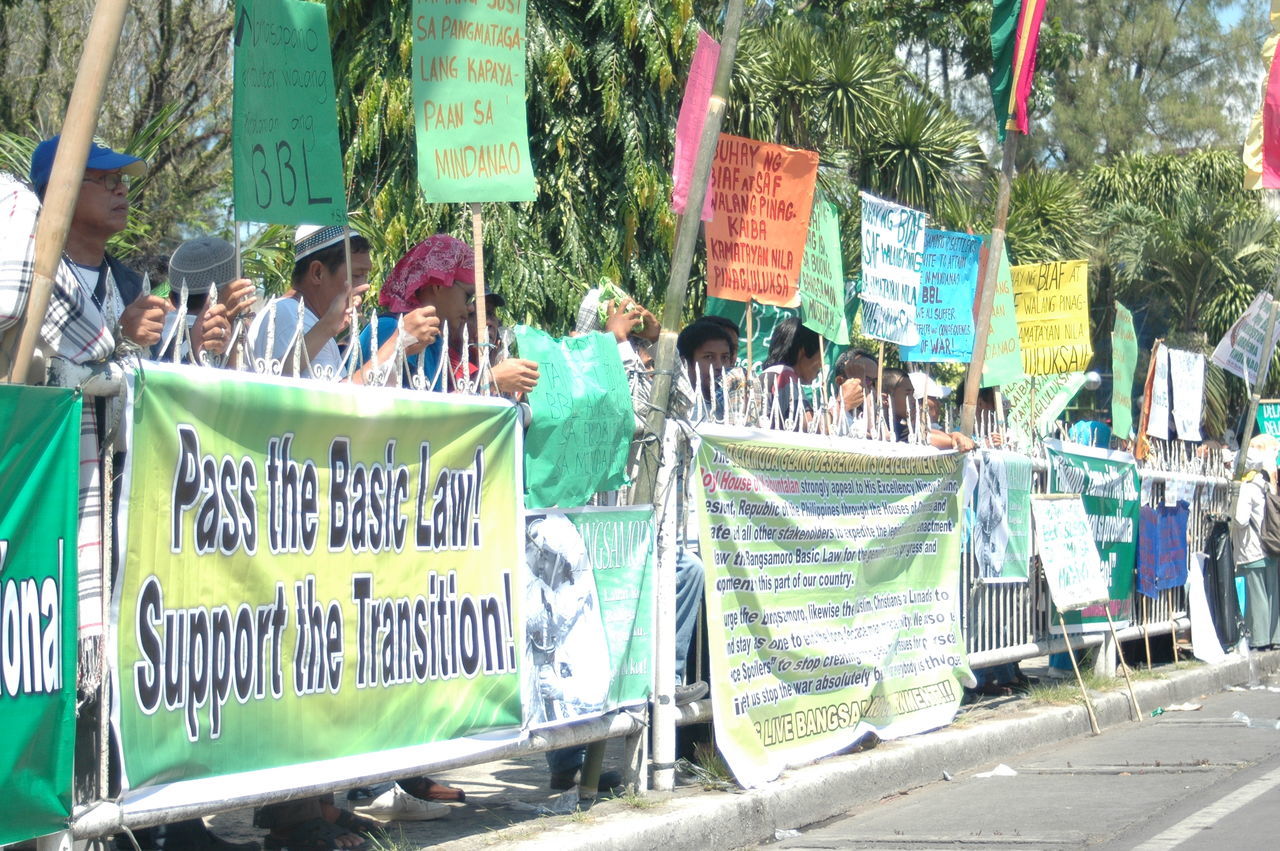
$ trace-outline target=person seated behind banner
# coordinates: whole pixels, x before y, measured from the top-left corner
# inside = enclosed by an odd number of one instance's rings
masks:
[[[915,401],[921,406],[926,422],[928,442],[932,447],[940,449],[955,449],[962,452],[970,451],[976,448],[976,443],[958,430],[947,431],[943,426],[941,412],[941,401],[951,394],[951,389],[939,384],[923,372],[910,373]]]
[[[418,310],[433,310],[446,333],[421,350],[421,364],[416,356],[408,358],[402,384],[413,387],[416,375],[422,374],[425,388],[443,393],[479,378],[478,361],[463,353],[464,342],[473,352],[479,351],[474,338],[474,252],[467,243],[446,234],[435,234],[417,244],[398,260],[379,292],[379,305],[387,310],[380,315],[376,324],[361,332],[360,341],[362,356],[370,357],[375,328],[380,342],[391,337],[401,319]],[[511,394],[529,392],[536,384],[539,376],[536,363],[527,359],[507,358],[492,367],[492,379],[500,393]],[[447,354],[447,366],[442,366]],[[380,357],[381,364],[389,361]]]
[[[975,404],[974,434],[970,436],[979,444],[999,449],[1005,442],[1003,432],[998,428],[1001,418],[998,414],[996,405],[997,399],[996,386],[980,387]],[[963,379],[958,385],[955,391],[962,407],[965,396],[965,383]]]
[[[201,236],[183,242],[174,252],[169,261],[169,299],[174,308],[180,308],[183,288],[187,294],[185,321],[187,328],[179,356],[180,361],[191,362],[190,345],[192,330],[202,314],[225,317],[229,328],[252,309],[255,299],[254,285],[247,278],[236,278],[235,246],[225,240],[211,236]],[[166,315],[161,341],[157,348],[158,360],[171,360],[178,336],[177,310]],[[205,332],[204,352],[215,355],[224,354],[232,341],[230,337]]]
[[[833,367],[832,380],[836,392],[831,411],[832,433],[858,438],[873,436],[867,429],[867,400],[876,398],[878,360],[868,353],[850,349],[840,354]],[[872,418],[876,415],[873,407]]]
[[[724,414],[724,392],[723,383],[726,373],[734,366],[736,349],[733,336],[721,324],[699,319],[684,328],[677,337],[676,346],[678,354],[685,363],[689,380],[700,394],[707,411],[714,419],[722,419]]]
[[[284,296],[273,300],[256,316],[248,334],[256,371],[293,375],[296,345],[301,345],[302,377],[363,383],[370,377],[385,383],[391,376],[371,374],[372,359],[367,360],[350,376],[336,338],[350,323],[351,312],[368,288],[367,277],[371,267],[368,241],[356,232],[343,226],[320,227],[304,224],[295,233],[295,263],[291,277],[292,287]],[[402,340],[398,330],[381,343],[377,363],[389,363],[399,343],[410,355],[422,351],[438,337],[440,322],[432,308],[420,307],[405,313]],[[350,237],[351,279],[348,283],[345,239]],[[302,328],[297,327],[301,311]]]
[[[1087,418],[1083,418],[1072,424],[1068,431],[1070,441],[1088,446],[1096,447],[1105,449],[1110,448],[1112,433],[1111,427],[1100,412],[1092,410]]]
[[[801,324],[798,318],[790,317],[778,323],[775,328],[762,375],[766,420],[770,429],[804,430],[812,418],[812,406],[804,397],[803,386],[812,383],[817,377],[821,367],[819,334]]]

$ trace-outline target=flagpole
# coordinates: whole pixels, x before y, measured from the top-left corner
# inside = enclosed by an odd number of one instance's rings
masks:
[[[55,278],[64,248],[106,85],[116,53],[129,0],[97,0],[63,126],[59,143],[35,232],[34,270],[23,323],[6,332],[3,349],[8,349],[16,335],[18,341],[5,382],[22,383],[27,381],[30,366],[52,294]]]
[[[1002,164],[999,176],[996,215],[988,248],[987,261],[978,287],[978,310],[975,322],[974,352],[965,378],[965,393],[961,409],[961,431],[967,435],[974,433],[977,402],[990,327],[996,283],[1003,250],[1017,143],[1017,131],[1007,131],[1002,151]]]

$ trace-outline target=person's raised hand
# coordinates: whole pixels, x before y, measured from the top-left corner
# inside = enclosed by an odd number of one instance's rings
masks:
[[[537,362],[519,358],[507,358],[492,367],[491,373],[495,385],[500,393],[510,395],[529,392],[535,387],[539,378],[539,371]]]
[[[434,342],[439,336],[441,325],[434,306],[422,306],[404,314],[401,321],[404,332],[414,338],[416,342],[410,343],[406,342],[405,352],[410,355],[418,354]]]
[[[168,300],[148,292],[144,292],[122,311],[120,318],[120,329],[123,336],[139,346],[148,347],[160,341],[163,330],[165,314],[174,309]]]
[[[619,343],[625,342],[635,326],[637,322],[643,321],[642,309],[633,300],[628,299],[621,302],[612,301],[608,302],[608,314],[605,324],[605,331],[613,333]]]
[[[225,353],[230,337],[230,323],[226,307],[220,302],[207,302],[205,307],[196,318],[191,334],[192,351],[202,351],[217,355]]]
[[[225,284],[219,291],[219,303],[225,308],[227,320],[234,320],[238,315],[251,307],[256,298],[254,284],[248,278],[240,278]]]

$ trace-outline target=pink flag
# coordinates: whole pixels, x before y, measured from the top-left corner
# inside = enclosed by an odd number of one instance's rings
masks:
[[[672,208],[678,215],[685,212],[698,144],[702,134],[721,46],[712,38],[700,29],[677,123],[673,172]],[[701,216],[702,221],[711,221],[714,213],[712,192],[707,189]]]

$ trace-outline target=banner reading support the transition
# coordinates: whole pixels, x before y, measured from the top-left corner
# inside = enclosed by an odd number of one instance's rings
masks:
[[[77,659],[76,614],[77,500],[81,395],[70,390],[7,385],[0,388],[0,640],[0,764],[6,766],[0,788],[0,845],[64,830],[71,808]]]
[[[959,705],[962,680],[972,683],[960,628],[958,597],[960,554],[959,497],[962,457],[889,444],[889,455],[860,453],[851,442],[738,430],[706,428],[698,457],[701,545],[707,572],[707,622],[717,743],[739,783],[753,788],[774,779],[784,768],[835,753],[871,731],[886,740],[950,724]]]
[[[113,602],[116,714],[125,788],[171,784],[169,804],[333,781],[360,773],[376,750],[380,769],[421,765],[459,738],[496,730],[515,736],[521,723],[519,660],[523,639],[521,608],[520,433],[518,409],[506,401],[253,377],[238,373],[152,365],[131,380],[129,452],[121,506],[122,574]]]

